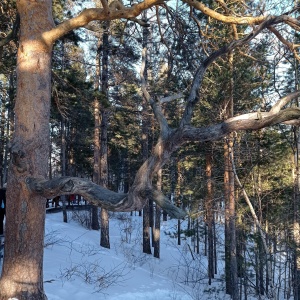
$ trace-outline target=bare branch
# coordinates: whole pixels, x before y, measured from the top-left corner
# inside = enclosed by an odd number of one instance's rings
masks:
[[[184,2],[198,10],[202,12],[206,15],[212,18],[222,22],[225,23],[238,24],[243,25],[241,24],[251,25],[255,25],[259,24],[265,20],[267,16],[256,16],[258,17],[248,16],[239,17],[233,16],[226,16],[215,11],[206,6],[201,2],[200,1],[188,0],[183,0],[183,2]]]
[[[168,134],[169,130],[169,128],[167,120],[164,115],[161,108],[159,101],[155,101],[151,99],[150,102],[155,117],[159,124],[160,128],[160,137],[164,139]]]
[[[145,199],[151,198],[160,206],[166,210],[171,217],[178,218],[183,218],[186,214],[185,212],[174,205],[161,193],[153,189],[148,188],[134,192],[134,190],[127,194],[114,192],[100,186],[88,180],[75,177],[61,177],[47,180],[36,178],[27,178],[26,182],[28,189],[46,198],[52,198],[59,195],[79,194],[90,203],[107,209],[113,211],[126,211],[141,210],[145,203]]]
[[[293,18],[288,15],[292,13],[297,9],[297,7],[285,13],[278,17],[272,16],[260,15],[262,16],[240,16],[224,15],[215,11],[211,9],[205,5],[200,1],[188,0],[182,0],[190,6],[195,8],[195,9],[199,10],[206,15],[214,19],[228,24],[245,25],[258,25],[264,22],[270,18],[279,18],[282,20],[278,22],[283,22],[287,24],[296,30],[299,30],[300,23],[298,19]]]
[[[103,8],[103,12],[106,13],[109,11],[108,1],[106,0],[101,0],[101,3]]]
[[[146,61],[147,49],[146,47],[142,49],[142,59],[140,72],[141,86],[142,92],[144,96],[148,103],[149,102],[150,102],[151,97],[147,89],[147,85],[146,80],[144,74],[146,66]]]
[[[296,50],[296,48],[300,47],[300,45],[299,44],[295,44],[288,41],[273,27],[271,26],[267,28],[279,39],[279,41],[288,47],[289,49],[294,55],[297,60],[300,60],[300,56],[298,54]]]
[[[177,99],[185,97],[183,96],[185,95],[181,92],[173,95],[172,95],[164,97],[160,97],[160,103],[165,103],[170,102]]]
[[[194,108],[200,97],[199,92],[200,87],[202,83],[206,70],[217,58],[228,53],[236,48],[244,45],[251,41],[254,38],[263,30],[274,23],[278,21],[278,18],[272,17],[266,19],[263,23],[258,26],[248,35],[241,39],[233,41],[227,45],[215,51],[201,63],[197,70],[195,74],[187,101],[187,104],[180,123],[180,128],[190,124]]]
[[[277,113],[288,103],[292,100],[300,96],[300,91],[296,91],[282,98],[276,103],[273,106],[270,111],[272,113]]]
[[[263,128],[281,123],[286,123],[286,121],[295,120],[300,120],[300,109],[295,107],[293,108],[288,108],[277,113],[269,112],[256,112],[230,118],[223,122],[219,124],[213,125],[207,127],[203,127],[197,128],[189,126],[185,126],[182,131],[178,138],[182,143],[188,141],[198,141],[202,142],[207,141],[213,141],[218,140],[230,133],[230,132],[246,130],[255,130]]]
[[[143,23],[135,19],[141,12],[153,6],[160,4],[164,2],[163,0],[145,0],[137,4],[135,4],[130,7],[125,7],[121,1],[115,0],[109,6],[108,12],[103,8],[96,8],[86,9],[82,11],[79,15],[64,22],[49,31],[44,33],[42,36],[46,44],[51,45],[58,39],[63,36],[70,31],[86,25],[90,22],[96,20],[101,21],[105,21],[119,19],[123,18],[132,20],[141,24]]]

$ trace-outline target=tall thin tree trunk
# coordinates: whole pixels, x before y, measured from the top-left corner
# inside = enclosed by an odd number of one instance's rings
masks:
[[[300,243],[300,235],[299,214],[300,192],[300,166],[299,162],[300,152],[300,136],[299,129],[295,127],[294,131],[295,135],[295,163],[294,198],[294,203],[293,226],[293,237],[295,246],[294,253],[294,299],[299,300],[300,298],[300,257],[299,253]]]
[[[67,148],[66,145],[66,121],[64,117],[62,117],[61,124],[61,172],[62,176],[66,176],[66,172],[67,166],[66,167],[67,162],[66,155]],[[66,224],[68,221],[66,207],[66,197],[67,196],[63,195],[61,197],[62,202],[63,220]]]
[[[263,252],[262,241],[260,236],[259,235],[257,243],[258,257],[258,271],[259,285],[258,289],[260,294],[264,295],[265,291],[264,282],[264,266],[265,256]],[[257,181],[256,179],[257,185],[256,189],[257,189],[258,209],[258,215],[260,226],[262,226],[263,218],[262,213],[261,192],[261,188],[262,190],[261,184],[260,163],[258,165]],[[260,162],[261,157],[261,153],[259,145],[258,148],[258,156]],[[259,134],[259,138],[260,140],[260,136]]]
[[[178,159],[177,164],[177,194],[176,192],[177,197],[176,202],[177,200],[177,206],[180,207],[182,203],[181,202],[181,187],[182,183],[181,168],[180,162]],[[181,245],[181,221],[182,220],[178,219],[177,223],[177,244],[180,245]]]
[[[230,158],[230,155],[233,155],[233,136],[231,133],[224,147],[224,152],[225,170],[224,174],[225,196],[225,267],[226,289],[226,293],[231,295],[232,299],[236,300],[239,296],[238,287],[237,266],[236,247],[236,226],[235,203],[235,194],[234,177],[232,165]],[[226,118],[233,116],[233,84],[234,86],[233,77],[233,54],[231,51],[228,56],[228,60],[230,69],[232,76],[229,82],[229,91],[228,89],[229,99],[225,105],[226,109]]]
[[[101,114],[102,118],[101,119],[101,135],[100,158],[100,185],[107,188],[108,186],[108,152],[107,137],[108,125],[109,111],[106,109],[102,109]],[[101,234],[100,245],[106,248],[110,248],[109,227],[109,213],[105,208],[101,208],[100,221],[101,219]]]
[[[155,222],[153,230],[154,234],[153,235],[154,257],[159,258],[160,258],[160,229],[161,213],[161,209],[156,203],[155,210]],[[162,170],[161,168],[158,172],[157,183],[157,188],[160,192],[162,188]]]
[[[147,97],[145,93],[143,93],[142,110],[142,157],[143,161],[146,161],[148,157],[148,147],[149,125],[150,123],[148,113],[148,101]],[[143,209],[143,252],[151,255],[151,248],[150,225],[150,212],[149,201],[147,198],[146,203]],[[142,54],[142,64],[140,72],[140,76],[142,80],[143,89],[147,90],[148,74],[148,66],[147,45],[149,37],[149,32],[148,28],[144,27],[143,29]],[[143,13],[143,20],[147,22],[147,13],[145,10]]]
[[[212,144],[210,143],[206,143],[206,190],[207,190],[205,202],[206,210],[207,235],[208,239],[208,282],[211,286],[211,282],[214,277],[214,246],[213,239],[214,241],[213,230],[213,198],[212,175]]]
[[[100,185],[100,121],[100,99],[96,96],[94,100],[94,154],[93,177],[93,182]],[[94,87],[96,92],[98,92],[100,87],[99,80],[100,82],[100,47],[101,43],[100,37],[98,41],[98,46],[96,58],[96,67],[95,82]],[[97,206],[92,206],[91,216],[92,220],[91,222],[91,226],[93,230],[100,230],[99,217],[99,210]]]
[[[214,254],[214,272],[216,275],[218,271],[217,270],[217,243],[216,226],[216,217],[214,214],[213,229],[213,239],[214,237],[213,241],[214,245],[213,244]],[[215,205],[217,204],[215,203],[214,203]]]
[[[107,139],[108,127],[109,111],[107,107],[109,103],[108,77],[109,53],[109,35],[110,21],[103,22],[102,58],[101,86],[101,89],[106,103],[101,107],[101,122],[100,155],[100,184],[104,187],[108,188],[108,141]],[[100,228],[101,232],[100,245],[106,248],[110,248],[109,231],[109,216],[108,212],[105,208],[101,208],[100,221],[101,225]]]
[[[236,243],[236,225],[235,202],[235,197],[234,176],[231,163],[230,161],[229,168],[230,166],[229,179],[229,187],[230,191],[229,198],[229,221],[230,243],[230,263],[231,283],[231,287],[232,293],[231,295],[233,300],[237,300],[239,296],[238,287],[237,266]],[[229,153],[233,153],[233,143],[231,139],[229,142]]]

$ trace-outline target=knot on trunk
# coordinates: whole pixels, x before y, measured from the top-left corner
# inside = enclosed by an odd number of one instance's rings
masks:
[[[27,164],[25,158],[25,152],[17,147],[16,146],[11,148],[12,162],[12,163],[16,168],[19,173],[24,173],[26,170],[27,172]]]

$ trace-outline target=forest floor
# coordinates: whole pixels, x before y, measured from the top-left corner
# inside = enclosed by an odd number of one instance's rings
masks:
[[[100,236],[99,232],[87,229],[79,223],[85,223],[89,218],[89,212],[68,212],[69,223],[63,223],[63,217],[61,212],[47,215],[46,220],[46,228],[44,264],[44,271],[45,289],[49,300],[81,300],[85,299],[94,300],[98,299],[117,300],[137,300],[141,299],[154,300],[158,299],[171,300],[218,299],[230,299],[224,292],[223,278],[218,275],[210,287],[207,283],[206,272],[207,258],[202,254],[195,255],[185,239],[181,240],[181,246],[177,246],[177,239],[175,235],[177,228],[177,220],[169,220],[161,224],[161,258],[157,259],[150,255],[142,254],[142,218],[137,216],[131,217],[129,213],[113,213],[110,222],[110,249],[106,249],[99,246]],[[181,225],[184,230],[185,221]],[[193,257],[197,256],[196,263]]]

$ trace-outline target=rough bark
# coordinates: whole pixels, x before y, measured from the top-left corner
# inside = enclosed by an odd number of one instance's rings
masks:
[[[100,184],[107,189],[108,185],[108,142],[107,137],[109,117],[109,110],[102,104],[101,111],[101,123],[100,156]],[[101,91],[108,104],[109,94],[108,84],[109,48],[109,31],[110,23],[106,20],[103,25],[102,46],[102,53],[101,86]],[[101,225],[100,228],[101,234],[100,243],[101,247],[110,248],[109,233],[109,216],[108,212],[105,208],[101,208],[100,221]],[[108,2],[105,0],[101,1],[107,5]]]
[[[17,3],[21,21],[21,29],[18,53],[17,84],[17,92],[15,108],[16,117],[15,122],[15,129],[11,146],[11,153],[12,159],[9,169],[7,188],[7,226],[5,246],[5,256],[0,284],[0,299],[16,298],[20,300],[27,299],[46,299],[43,289],[43,279],[42,275],[45,208],[46,199],[39,195],[28,190],[24,179],[29,176],[46,178],[47,174],[49,147],[49,134],[51,67],[51,47],[45,44],[41,37],[42,32],[50,30],[53,26],[50,2],[34,2],[21,0]],[[32,18],[33,14],[38,22],[33,22]]]
[[[94,151],[93,178],[93,182],[97,184],[99,184],[100,171],[100,160],[99,162],[100,156],[100,102],[97,96],[96,96],[94,100],[94,109],[93,113],[94,115]],[[98,46],[96,58],[96,67],[95,82],[95,86],[94,84],[95,92],[99,90],[100,67],[100,61],[99,48],[101,44],[101,42],[99,38],[98,45]],[[98,230],[100,229],[98,207],[93,205],[92,210],[92,222],[91,226],[93,230]]]
[[[140,71],[141,85],[142,90],[143,94],[142,107],[142,142],[141,140],[142,148],[142,157],[143,161],[147,161],[148,157],[149,147],[148,143],[149,125],[148,104],[149,106],[150,96],[147,90],[148,72],[148,48],[147,50],[149,39],[149,31],[147,28],[143,28],[142,53],[142,59]],[[151,202],[148,197],[145,201],[145,205],[143,209],[143,253],[151,254],[151,243],[150,226],[151,222],[150,215],[150,208]],[[146,10],[143,14],[143,20],[147,20],[147,13]]]

